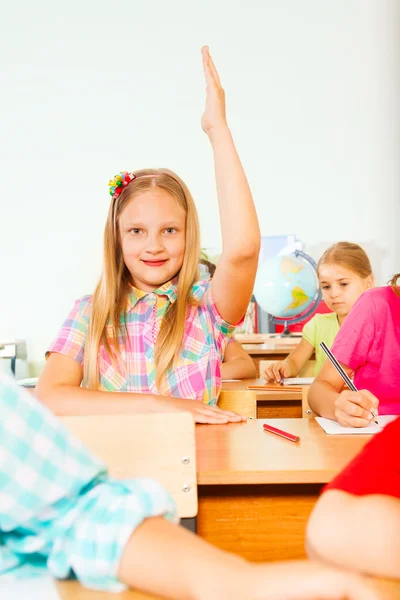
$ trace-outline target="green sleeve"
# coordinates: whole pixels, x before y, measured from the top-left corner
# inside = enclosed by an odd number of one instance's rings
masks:
[[[302,337],[308,342],[315,348],[316,346],[316,327],[317,329],[316,321],[316,317],[314,316],[311,320],[304,325],[302,332]]]

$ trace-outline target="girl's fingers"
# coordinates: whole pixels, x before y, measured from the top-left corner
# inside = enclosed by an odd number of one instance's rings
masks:
[[[275,363],[277,364],[273,365],[274,379],[275,377],[276,381],[280,382],[281,378],[281,366],[283,366],[279,363]]]
[[[207,86],[208,85],[221,87],[219,76],[212,59],[209,53],[208,47],[203,47],[202,52],[203,62],[203,66],[205,74]]]
[[[361,394],[369,399],[371,403],[376,415],[378,412],[379,400],[368,390],[361,390]]]
[[[213,422],[224,423],[228,422],[229,420],[228,416],[224,415],[220,415],[215,413],[209,413],[204,411],[200,411],[198,409],[195,413],[196,418],[199,417],[205,419],[212,420]]]
[[[366,427],[370,424],[370,420],[358,417],[353,417],[342,411],[339,411],[336,416],[339,424],[346,427],[362,428]]]
[[[215,424],[223,424],[228,423],[228,419],[221,420],[214,417],[207,416],[203,414],[199,413],[195,413],[194,418],[196,423]]]
[[[212,413],[200,412],[196,411],[195,418],[196,422],[204,423],[223,424],[230,423],[228,422],[235,423],[242,422],[245,418],[238,415],[230,417],[230,416],[224,414]]]
[[[375,406],[372,400],[373,396],[370,397],[363,393],[360,392],[359,391],[355,397],[354,402],[365,409],[365,410],[370,411],[374,410]]]
[[[233,411],[223,410],[224,409],[219,409],[222,413],[223,414],[230,417],[240,417],[242,416]]]
[[[226,411],[222,410],[217,407],[209,407],[205,406],[200,409],[198,408],[195,412],[203,415],[207,418],[214,419],[219,423],[234,422],[240,422],[247,419],[246,418],[232,411]]]
[[[377,409],[375,408],[379,402],[377,398],[372,395],[365,394],[364,389],[362,392],[356,391],[358,392],[348,391],[347,390],[341,393],[337,401],[336,405],[345,412],[351,415],[356,416],[360,416],[359,412],[356,410],[358,407],[370,413]]]
[[[335,415],[339,423],[345,426],[356,427],[364,427],[369,425],[373,419],[372,411],[365,409],[363,406],[351,400],[357,400],[353,397],[352,399],[342,399],[336,404]]]
[[[217,83],[217,85],[221,87],[220,79],[212,58],[208,51],[209,62],[209,66],[210,68],[216,83]]]
[[[220,410],[213,410],[213,407],[203,406],[205,407],[197,408],[196,411],[206,415],[213,416],[220,418],[226,418],[229,416],[224,411]]]
[[[274,377],[271,365],[270,367],[269,365],[267,368],[266,366],[264,373],[264,377],[266,381],[271,381],[275,378]]]
[[[239,414],[227,411],[222,411],[222,413],[223,417],[228,419],[231,422],[239,422],[246,418],[242,417],[242,415],[239,415]]]
[[[207,86],[213,86],[215,85],[215,81],[209,64],[209,58],[208,49],[205,50],[206,46],[202,50],[203,68]]]
[[[371,411],[365,409],[361,406],[350,402],[345,408],[345,412],[351,417],[356,417],[361,418],[367,421],[371,421],[373,417]]]

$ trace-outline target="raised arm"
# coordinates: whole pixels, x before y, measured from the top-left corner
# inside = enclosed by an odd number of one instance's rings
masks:
[[[212,285],[213,298],[222,317],[230,323],[236,324],[244,315],[252,295],[257,268],[260,245],[260,234],[257,216],[248,182],[235,147],[232,136],[227,124],[225,110],[225,96],[216,69],[206,46],[202,50],[204,72],[206,80],[206,107],[202,120],[202,128],[208,136],[213,150],[216,182],[222,233],[222,254],[218,262]]]

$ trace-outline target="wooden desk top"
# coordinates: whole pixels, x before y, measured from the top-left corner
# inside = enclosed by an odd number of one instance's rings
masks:
[[[323,484],[328,482],[352,459],[371,438],[371,435],[327,435],[314,419],[293,418],[291,419],[279,419],[255,420],[244,423],[212,426],[200,425],[196,427],[197,465],[198,485],[263,484],[299,484],[314,483]],[[301,441],[297,444],[272,434],[263,431],[262,425],[266,422],[292,434],[300,436]]]
[[[280,337],[272,334],[254,334],[250,335],[240,334],[236,334],[234,337],[235,340],[242,344],[243,348],[247,351],[249,355],[280,355],[285,356],[291,352],[298,344],[302,338],[301,336],[287,337]]]
[[[268,358],[268,355],[278,355],[287,356],[297,345],[300,339],[296,339],[296,343],[278,343],[272,340],[268,342],[261,344],[242,344],[243,350],[244,348],[249,355],[264,355]]]
[[[302,396],[301,391],[294,391],[286,388],[281,392],[281,387],[277,384],[276,386],[279,391],[269,390],[256,390],[256,397],[257,401],[261,400],[265,401],[288,400],[297,400],[301,401]],[[227,381],[222,383],[222,390],[241,391],[247,390],[248,386],[260,386],[265,384],[265,380],[261,378],[256,379],[245,379],[237,381]]]
[[[238,342],[242,344],[255,344],[268,343],[270,342],[283,345],[292,344],[296,345],[300,341],[302,337],[302,333],[298,331],[295,335],[283,336],[282,334],[270,333],[239,334],[235,332],[233,338]]]

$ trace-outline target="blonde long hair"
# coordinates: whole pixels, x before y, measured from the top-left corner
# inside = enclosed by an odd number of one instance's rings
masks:
[[[368,256],[361,246],[354,243],[343,241],[334,244],[325,251],[318,262],[317,267],[318,275],[320,267],[326,264],[338,264],[354,272],[363,279],[365,279],[370,276],[373,276],[372,269]]]
[[[155,349],[156,379],[157,387],[161,384],[168,369],[174,365],[183,343],[188,306],[196,304],[190,293],[193,285],[199,278],[200,234],[197,211],[192,197],[185,183],[172,171],[165,169],[143,169],[135,173],[135,178],[110,205],[104,233],[104,264],[103,271],[92,298],[92,311],[85,348],[84,365],[84,386],[96,390],[99,385],[99,375],[98,356],[100,344],[103,343],[113,362],[118,364],[120,357],[120,336],[126,329],[125,313],[132,277],[123,260],[119,222],[119,218],[126,205],[138,195],[151,189],[160,188],[169,193],[186,212],[185,238],[186,242],[183,263],[179,273],[177,288],[177,300],[170,305],[162,321]]]

